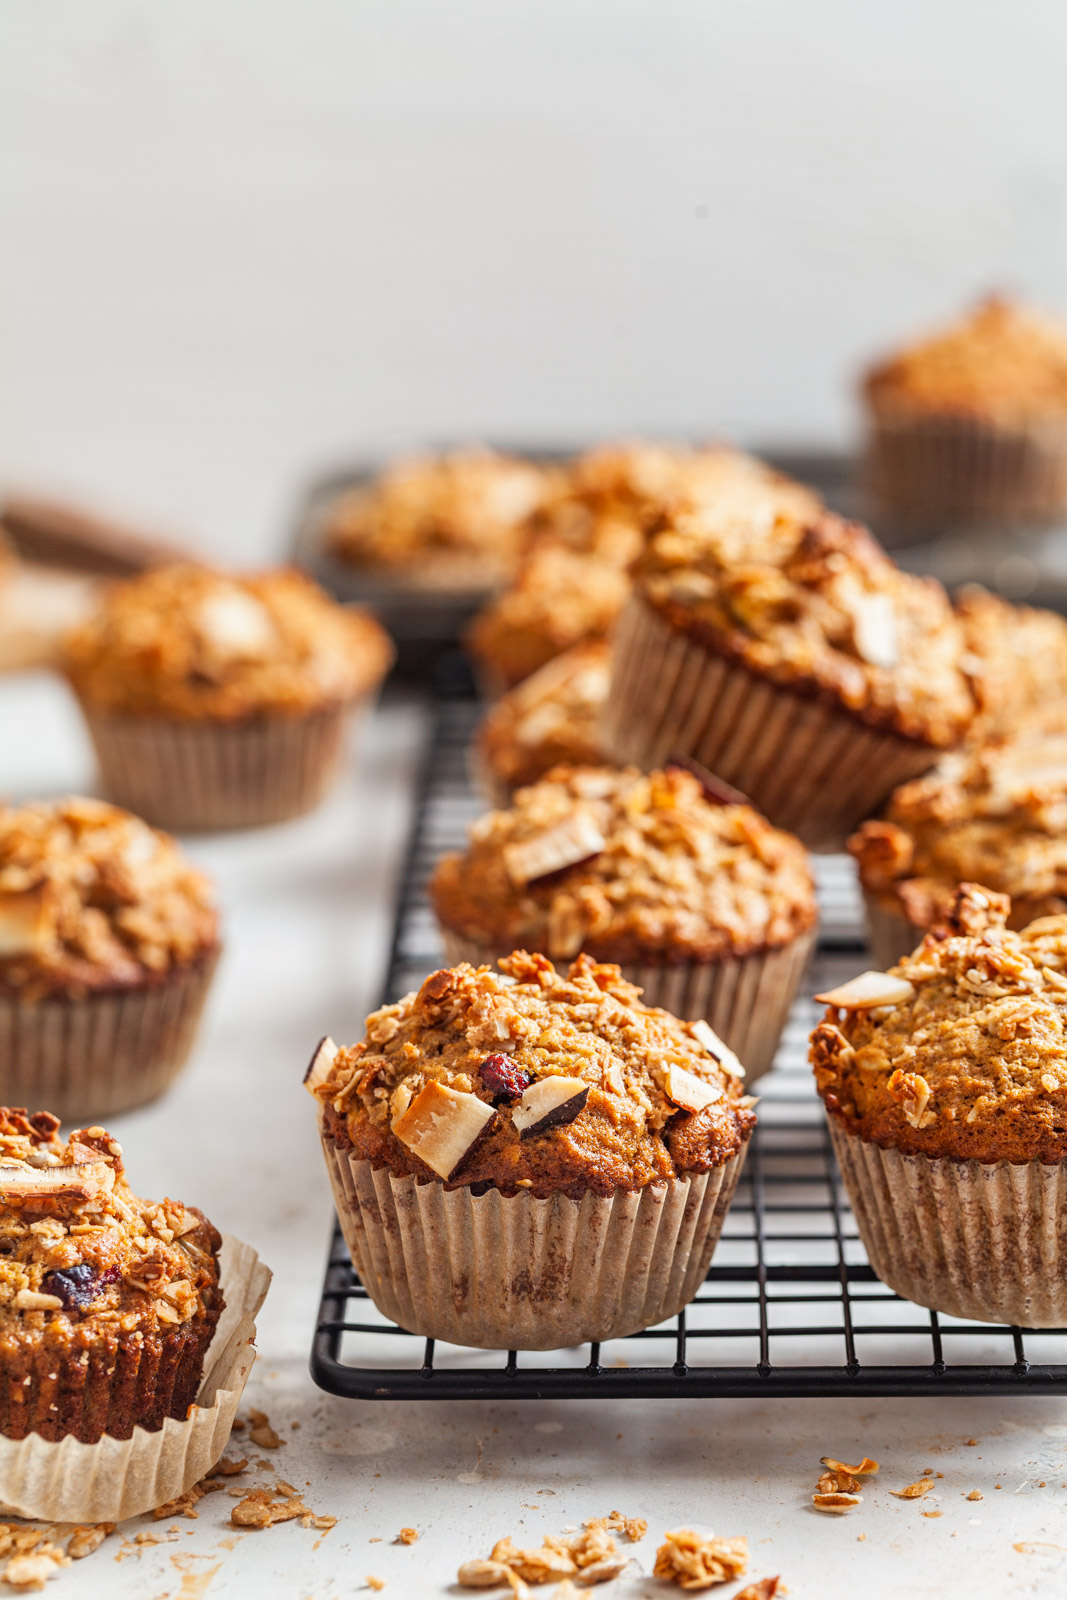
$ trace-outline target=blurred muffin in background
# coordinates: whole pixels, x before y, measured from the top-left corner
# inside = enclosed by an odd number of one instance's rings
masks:
[[[108,793],[152,822],[180,831],[248,826],[280,821],[314,808],[338,770],[350,713],[367,705],[390,665],[392,650],[384,630],[368,615],[336,604],[310,580],[287,568],[238,577],[191,564],[158,569],[116,586],[103,599],[95,615],[67,638],[67,672],[84,711]]]
[[[954,609],[962,627],[968,659],[967,668],[980,706],[967,742],[973,745],[991,737],[1017,737],[1024,723],[1035,721],[1049,727],[1060,721],[1067,725],[1067,619],[1048,610],[1013,604],[973,584],[956,593]]]
[[[492,806],[507,806],[514,789],[537,781],[549,769],[563,762],[579,765],[601,764],[599,722],[611,675],[611,650],[606,640],[579,645],[552,660],[506,694],[488,710],[478,730],[472,754],[475,775]]]
[[[918,525],[974,521],[1032,522],[1055,518],[1067,509],[1067,326],[1002,298],[991,297],[950,328],[907,347],[870,371],[861,388],[868,418],[868,474],[874,494],[889,516]]]

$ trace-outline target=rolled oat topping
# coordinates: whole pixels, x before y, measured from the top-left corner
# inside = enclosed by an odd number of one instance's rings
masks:
[[[1067,1155],[1067,916],[1043,917],[1018,933],[1005,928],[1007,902],[976,885],[963,885],[948,922],[927,935],[916,952],[891,971],[910,985],[910,997],[863,1011],[831,1006],[811,1037],[811,1056],[817,1087],[829,1112],[847,1129],[886,1148],[958,1159],[1059,1162]]]
[[[611,652],[606,640],[578,645],[553,659],[501,698],[488,712],[478,733],[478,747],[491,775],[509,790],[534,782],[559,763],[594,764],[602,760],[598,728],[611,677]]]
[[[316,585],[296,571],[285,569],[238,577],[191,565],[158,568],[113,588],[94,617],[68,637],[67,670],[78,693],[98,709],[124,714],[235,720],[258,713],[299,713],[352,700],[376,687],[390,664],[391,650],[386,634],[370,616],[337,605]]]
[[[518,951],[494,968],[462,966],[433,973],[416,992],[370,1016],[365,1040],[336,1054],[327,1077],[310,1088],[324,1106],[324,1133],[336,1143],[399,1174],[443,1178],[453,1186],[492,1185],[508,1193],[526,1187],[534,1194],[634,1191],[686,1171],[711,1171],[740,1150],[755,1120],[745,1106],[740,1081],[722,1071],[690,1025],[640,1003],[638,990],[621,979],[617,968],[580,957],[565,976],[543,957]],[[671,1099],[670,1073],[677,1068],[718,1091],[714,1100],[694,1112]],[[482,1070],[488,1057],[508,1056],[526,1085],[516,1098]]]
[[[191,866],[174,840],[121,809],[93,799],[73,798],[0,809],[0,991],[32,998],[53,992],[72,993],[123,987],[163,978],[172,969],[188,965],[218,944],[218,921],[211,882]]]
[[[1054,726],[1058,716],[1062,727],[1062,704],[1067,698],[1067,619],[1053,612],[1010,603],[976,585],[968,585],[955,596],[955,611],[963,630],[966,655],[963,661],[978,700],[979,714],[969,734],[968,743],[980,743],[992,737],[1017,738],[1022,721],[1036,719],[1041,726]]]
[[[441,858],[431,884],[431,896],[442,924],[493,949],[522,947],[540,950],[555,958],[571,958],[582,948],[604,962],[715,960],[784,945],[814,925],[816,910],[809,860],[798,840],[774,828],[749,806],[710,803],[696,777],[676,767],[646,775],[634,769],[559,767],[538,784],[518,791],[509,810],[491,812],[472,825],[469,850]]]

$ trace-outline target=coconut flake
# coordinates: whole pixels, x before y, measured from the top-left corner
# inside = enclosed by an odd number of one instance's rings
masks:
[[[605,838],[591,812],[586,807],[577,807],[572,813],[557,823],[525,839],[513,842],[504,848],[503,855],[505,868],[512,883],[518,887],[597,855],[605,846]]]
[[[48,885],[40,884],[30,889],[17,892],[0,893],[0,958],[37,954],[47,946],[50,923],[48,911]]]
[[[303,1083],[312,1095],[328,1078],[334,1062],[339,1052],[339,1046],[328,1036],[324,1036],[316,1047],[304,1076]]]
[[[722,1087],[709,1083],[696,1075],[672,1063],[665,1069],[663,1086],[664,1091],[670,1100],[684,1110],[696,1113],[723,1097]]]
[[[443,1179],[447,1180],[458,1167],[496,1115],[494,1108],[474,1095],[450,1089],[433,1080],[426,1084],[405,1112],[392,1126],[396,1137]]]
[[[513,1110],[512,1123],[522,1138],[551,1127],[565,1125],[575,1120],[586,1104],[590,1087],[581,1079],[559,1076],[550,1076],[530,1084]]]
[[[728,1075],[742,1079],[746,1076],[746,1070],[736,1055],[717,1034],[706,1020],[699,1019],[689,1024],[690,1032]]]
[[[853,640],[857,654],[870,664],[890,671],[898,664],[899,656],[897,621],[891,597],[884,593],[869,594],[857,594],[851,601],[850,608],[853,618]]]
[[[894,1006],[902,1004],[913,997],[915,992],[913,985],[907,980],[887,973],[869,970],[840,986],[814,996],[816,1002],[847,1010],[860,1010],[884,1006]]]

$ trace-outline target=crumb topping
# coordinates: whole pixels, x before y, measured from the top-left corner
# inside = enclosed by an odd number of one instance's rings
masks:
[[[478,734],[478,747],[492,775],[510,790],[536,781],[551,768],[564,762],[580,765],[598,764],[602,759],[598,729],[611,678],[611,652],[606,640],[577,645],[549,662],[502,697],[485,715]]]
[[[238,577],[191,564],[152,570],[110,589],[96,614],[67,638],[67,669],[78,694],[99,709],[125,714],[234,720],[264,712],[299,713],[355,699],[376,687],[389,666],[392,652],[386,634],[370,616],[335,604],[320,588],[295,570],[282,569]]]
[[[490,947],[539,949],[555,959],[573,957],[581,948],[601,961],[719,959],[784,945],[815,924],[816,906],[809,859],[802,845],[746,805],[720,805],[708,799],[697,777],[676,767],[646,775],[635,769],[559,767],[538,784],[518,790],[509,809],[491,812],[472,824],[467,852],[440,859],[429,889],[442,923]],[[574,830],[575,817],[586,819],[584,829]]]
[[[623,981],[616,966],[599,965],[583,954],[563,975],[543,956],[516,952],[494,967],[462,965],[431,974],[419,990],[369,1016],[365,1040],[335,1054],[324,1077],[312,1073],[308,1085],[325,1107],[325,1131],[336,1143],[400,1174],[412,1173],[423,1179],[445,1176],[452,1187],[490,1185],[510,1193],[523,1186],[536,1196],[639,1189],[686,1171],[711,1171],[740,1150],[755,1121],[738,1081],[702,1041],[700,1023],[686,1023],[641,1004],[638,990]],[[454,1165],[441,1172],[417,1155],[426,1127],[458,1131]],[[496,1068],[505,1057],[516,1077],[484,1071],[487,1062]],[[682,1098],[704,1102],[695,1112],[681,1107]]]
[[[916,952],[892,969],[888,979],[907,994],[886,1004],[831,1005],[812,1035],[810,1054],[817,1086],[829,1111],[847,1128],[884,1147],[959,1159],[1059,1162],[1067,1155],[1067,916],[1045,917],[1018,932],[1005,928],[1006,900],[970,884],[961,886],[950,921],[927,935]]]
[[[968,315],[944,331],[910,345],[871,372],[864,387],[868,398],[877,413],[922,411],[963,416],[986,416],[1008,423],[1067,412],[1067,328],[1062,323],[995,295],[982,302]]]
[[[1067,697],[1067,619],[1053,612],[1010,603],[976,585],[969,585],[956,595],[955,610],[963,630],[966,655],[965,662],[979,705],[979,714],[969,733],[969,742],[981,742],[991,737],[1014,737],[1018,733],[1020,718],[1047,721]]]
[[[963,635],[943,589],[933,580],[904,574],[892,563],[865,528],[828,513],[809,521],[782,513],[769,501],[762,514],[728,515],[691,506],[674,512],[652,533],[633,569],[637,591],[675,627],[698,638],[707,648],[797,692],[833,700],[870,725],[937,746],[958,744],[975,714],[974,697],[962,663]]]
[[[73,993],[125,987],[165,976],[172,969],[188,965],[218,945],[218,919],[211,882],[192,867],[174,840],[121,809],[93,799],[73,798],[0,809],[0,991],[31,999],[54,992]]]

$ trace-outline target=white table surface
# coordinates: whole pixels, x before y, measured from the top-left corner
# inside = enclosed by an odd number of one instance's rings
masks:
[[[324,1031],[352,1040],[381,983],[390,920],[390,894],[409,816],[408,794],[423,721],[415,705],[394,703],[375,720],[336,794],[316,816],[284,827],[192,842],[189,850],[219,881],[228,946],[193,1062],[175,1090],[156,1106],[112,1122],[140,1192],[176,1195],[201,1205],[217,1224],[255,1244],[276,1274],[259,1326],[259,1356],[245,1400],[267,1412],[286,1443],[269,1457],[278,1474],[302,1489],[310,1507],[340,1519],[326,1536],[293,1523],[242,1533],[228,1523],[233,1500],[219,1493],[201,1500],[198,1519],[127,1524],[94,1555],[60,1574],[52,1589],[97,1596],[184,1600],[258,1594],[329,1600],[366,1591],[368,1573],[386,1580],[385,1597],[456,1595],[456,1567],[509,1532],[522,1545],[615,1508],[650,1522],[627,1575],[602,1591],[606,1599],[681,1593],[650,1578],[657,1536],[666,1528],[692,1525],[750,1539],[750,1577],[781,1573],[796,1600],[956,1596],[984,1600],[1067,1593],[1067,1403],[1060,1400],[792,1401],[778,1402],[360,1403],[318,1392],[306,1370],[330,1218],[328,1192],[300,1079],[310,1048]],[[0,790],[15,797],[63,792],[92,785],[92,762],[74,707],[61,685],[37,675],[0,680]],[[883,1463],[877,1485],[846,1519],[821,1517],[809,1505],[821,1455],[849,1461],[868,1453]],[[943,1474],[930,1497],[913,1502],[890,1496],[930,1467]],[[138,1548],[135,1533],[180,1528],[170,1542]],[[391,1542],[406,1524],[420,1531],[413,1547]],[[740,1583],[713,1592],[728,1600]]]

